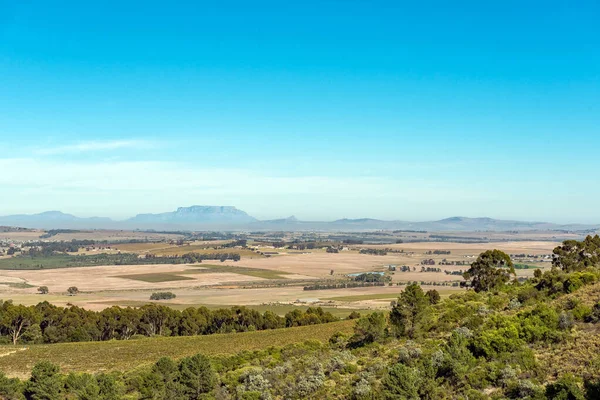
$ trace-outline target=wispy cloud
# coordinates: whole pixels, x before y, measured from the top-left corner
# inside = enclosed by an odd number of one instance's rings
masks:
[[[396,179],[383,177],[310,175],[306,176],[274,176],[271,171],[224,167],[218,168],[177,162],[157,161],[137,161],[57,160],[40,157],[0,159],[0,171],[19,171],[19,180],[11,174],[0,174],[0,198],[11,200],[0,205],[0,214],[20,213],[30,210],[58,209],[81,215],[97,214],[121,218],[144,212],[166,211],[180,206],[196,204],[235,205],[260,218],[282,217],[293,213],[308,219],[329,219],[366,216],[383,218],[426,219],[422,214],[424,209],[437,206],[442,201],[446,207],[486,202],[491,198],[486,191],[467,191],[438,182],[425,182],[407,177]],[[447,215],[466,213],[463,209],[442,214]]]
[[[72,154],[81,153],[94,152],[115,150],[122,149],[143,149],[152,147],[152,142],[141,140],[113,140],[111,141],[88,141],[69,144],[49,147],[38,148],[33,151],[37,154],[44,155]]]

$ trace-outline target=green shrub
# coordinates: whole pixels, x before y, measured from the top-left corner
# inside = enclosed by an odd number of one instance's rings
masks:
[[[584,400],[585,398],[583,391],[580,386],[581,381],[572,375],[568,374],[562,377],[554,383],[547,385],[545,393],[548,400]]]

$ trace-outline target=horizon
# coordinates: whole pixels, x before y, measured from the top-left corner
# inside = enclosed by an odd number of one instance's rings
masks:
[[[296,5],[267,2],[218,5],[186,4],[166,8],[158,2],[130,3],[106,2],[101,6],[70,1],[62,7],[20,2],[0,5],[0,131],[4,140],[0,152],[1,215],[28,214],[54,209],[82,217],[105,216],[119,220],[141,213],[167,212],[185,204],[232,204],[261,220],[281,218],[294,213],[300,220],[325,221],[347,218],[416,221],[433,221],[456,215],[484,215],[495,219],[590,224],[600,221],[597,150],[600,146],[600,4],[585,1],[576,7],[557,2],[538,4],[469,2],[460,8],[442,3],[401,5],[393,2],[306,2]]]
[[[124,218],[119,219],[93,213],[88,216],[77,215],[72,213],[60,210],[49,210],[33,213],[20,213],[8,215],[0,215],[0,218],[6,217],[25,216],[33,216],[47,214],[57,214],[73,216],[77,218],[99,218],[108,219],[114,223],[125,222],[135,217],[149,214],[154,215],[174,212],[180,209],[199,207],[218,208],[222,207],[235,209],[243,212],[251,217],[255,218],[257,222],[275,221],[278,220],[294,219],[300,222],[335,222],[343,220],[357,221],[358,220],[375,220],[387,222],[421,223],[446,221],[454,219],[481,220],[489,219],[495,221],[503,221],[533,223],[546,223],[560,226],[565,225],[579,225],[600,226],[600,223],[586,222],[588,223],[580,223],[574,222],[560,223],[553,221],[531,220],[510,220],[485,216],[475,216],[453,215],[434,220],[399,220],[401,219],[390,220],[374,218],[368,216],[356,217],[343,217],[334,219],[318,220],[310,220],[299,218],[294,214],[267,219],[257,218],[244,210],[232,205],[206,205],[197,204],[188,206],[181,206],[173,210],[166,210],[150,213],[137,213]]]

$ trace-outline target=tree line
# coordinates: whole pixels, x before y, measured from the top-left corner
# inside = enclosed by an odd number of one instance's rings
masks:
[[[33,249],[30,254],[25,253],[3,261],[11,261],[8,269],[45,269],[44,262],[48,262],[51,269],[53,264],[52,260],[61,260],[60,267],[76,267],[114,265],[134,265],[157,264],[188,264],[199,263],[206,260],[216,260],[223,262],[228,260],[237,261],[241,260],[241,255],[235,252],[219,253],[201,253],[191,252],[180,255],[160,256],[152,254],[147,254],[142,257],[134,253],[127,253],[109,254],[105,253],[84,255],[70,255],[62,253],[53,252],[49,254]],[[26,258],[33,260],[39,260],[39,264],[23,263],[18,262]]]
[[[338,321],[338,318],[320,308],[309,308],[304,311],[297,309],[289,312],[283,317],[269,311],[263,313],[244,307],[210,310],[206,307],[190,308],[180,311],[162,305],[150,304],[137,308],[123,308],[115,306],[97,312],[74,306],[63,308],[44,302],[32,306],[16,305],[9,301],[0,301],[0,342],[16,344],[21,343],[49,343],[118,340],[128,340],[137,335],[146,336],[186,336],[274,329],[288,327],[310,325]]]

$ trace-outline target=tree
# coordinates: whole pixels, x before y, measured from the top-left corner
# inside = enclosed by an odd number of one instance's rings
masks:
[[[400,363],[398,363],[389,369],[382,382],[384,390],[384,398],[392,400],[417,400],[420,398],[419,393],[419,389],[422,380],[421,375],[417,369],[406,366]]]
[[[390,316],[390,321],[395,328],[399,336],[406,336],[413,339],[427,320],[429,315],[430,303],[429,299],[418,284],[414,283],[407,286],[405,290],[400,295],[397,303],[392,309]]]
[[[21,381],[17,378],[8,378],[4,373],[0,371],[0,399],[11,400],[20,400],[24,398],[22,394],[23,389]]]
[[[24,393],[28,400],[57,400],[64,399],[64,396],[61,394],[62,384],[59,373],[59,367],[47,361],[38,362],[33,368],[30,379],[27,381]]]
[[[187,357],[181,360],[179,365],[180,377],[180,382],[184,387],[186,398],[195,399],[199,399],[202,394],[208,393],[213,390],[216,380],[215,373],[208,358],[201,354],[199,354],[192,357]]]
[[[49,290],[47,286],[42,286],[38,287],[37,291],[41,294],[48,294],[49,292]]]
[[[553,266],[560,268],[566,272],[571,272],[584,269],[590,266],[600,265],[600,235],[593,236],[589,235],[582,241],[570,240],[564,241],[562,245],[555,248],[553,251],[554,256],[553,261]]]
[[[68,291],[69,295],[73,296],[79,293],[79,289],[77,287],[73,286],[71,287],[69,287],[67,291]]]
[[[359,318],[354,328],[354,335],[351,339],[351,343],[355,345],[361,345],[376,342],[385,336],[386,320],[384,313],[380,312],[374,312],[367,316]]]
[[[152,369],[152,373],[157,375],[163,383],[163,393],[160,399],[168,400],[183,399],[183,386],[179,383],[180,373],[178,366],[174,361],[167,357],[161,357],[155,364]]]
[[[106,373],[101,373],[96,376],[96,380],[98,384],[100,398],[104,400],[117,400],[122,399],[123,387],[122,382],[118,382],[113,375],[105,374]]]
[[[438,291],[434,289],[432,289],[428,291],[427,290],[426,295],[430,302],[430,304],[434,305],[439,303],[441,299],[440,295]]]
[[[65,380],[65,386],[68,392],[75,395],[77,399],[86,400],[95,400],[99,399],[99,394],[100,390],[97,382],[94,376],[86,373],[78,374],[70,373]]]
[[[21,305],[14,305],[9,302],[5,302],[2,306],[0,324],[10,334],[13,345],[16,345],[19,339],[29,327],[39,320],[39,316],[34,308]]]
[[[463,274],[464,279],[470,282],[471,287],[477,292],[493,290],[506,283],[510,280],[511,275],[515,276],[515,269],[509,255],[499,250],[489,250],[480,254],[477,260],[473,263],[468,271]]]

